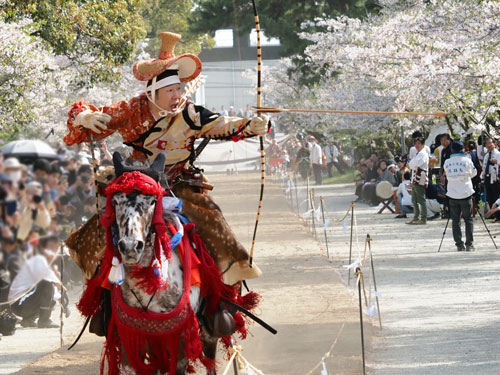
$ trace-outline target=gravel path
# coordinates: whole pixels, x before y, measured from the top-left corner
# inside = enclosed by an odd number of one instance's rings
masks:
[[[311,374],[320,374],[322,367],[318,365],[323,355],[335,344],[330,356],[324,360],[329,374],[357,375],[361,373],[362,365],[360,351],[359,319],[357,302],[342,283],[335,264],[326,259],[324,248],[312,238],[307,226],[292,213],[279,186],[267,180],[264,204],[258,231],[254,260],[264,272],[261,278],[249,281],[249,286],[264,297],[260,309],[260,317],[278,330],[278,335],[272,335],[259,326],[253,324],[251,331],[253,335],[242,343],[244,350],[243,354],[248,361],[268,375],[276,374],[303,375],[315,368]],[[58,346],[57,330],[22,329],[13,336],[4,338],[0,343],[1,373],[10,373],[26,366],[17,373],[21,375],[48,374],[55,375],[64,374],[79,375],[98,374],[102,340],[93,335],[86,333],[75,349],[70,352],[64,347],[53,352]],[[260,178],[258,173],[227,176],[208,176],[216,187],[213,194],[238,237],[249,250],[254,226],[258,198]],[[66,343],[75,335],[80,327],[81,320],[75,312],[65,326],[69,336]],[[369,347],[371,327],[368,321],[365,327],[367,343]],[[224,367],[223,355],[219,355],[221,374]]]
[[[375,329],[373,342],[370,350],[367,373],[374,375],[419,375],[500,374],[500,343],[497,336],[500,326],[500,251],[495,248],[479,216],[475,220],[475,252],[457,252],[454,245],[450,222],[440,253],[437,252],[447,220],[430,221],[427,226],[410,226],[386,211],[378,216],[376,208],[360,204],[355,206],[357,228],[361,245],[367,233],[373,238],[372,245],[378,291],[382,295],[380,302],[383,330]],[[349,185],[322,186],[315,189],[316,197],[323,196],[328,213],[326,217],[337,218],[343,216],[350,202],[355,199],[353,186]],[[349,251],[350,217],[344,230],[343,223],[331,223],[327,231],[331,256],[337,269],[347,263]],[[492,233],[498,233],[500,228],[497,224],[486,222]],[[304,202],[306,194],[303,186],[299,191],[298,202]],[[357,258],[357,247],[353,246],[353,259]],[[340,271],[345,281],[347,271]],[[377,320],[373,320],[374,327],[378,328]],[[305,210],[305,202],[300,207]],[[500,246],[500,238],[495,240]]]
[[[426,226],[411,227],[387,212],[377,215],[375,208],[360,204],[355,206],[359,251],[363,251],[363,241],[368,232],[371,237],[383,328],[379,330],[377,318],[364,315],[368,354],[367,373],[373,375],[423,375],[500,374],[500,345],[496,335],[500,328],[499,303],[500,282],[500,250],[495,249],[479,217],[475,221],[475,253],[456,253],[449,226],[440,254],[437,251],[446,220],[432,221]],[[329,374],[361,374],[359,325],[356,294],[346,288],[349,248],[350,216],[343,222],[334,222],[343,216],[354,198],[352,185],[321,186],[315,189],[315,196],[324,198],[327,217],[332,219],[327,231],[331,259],[328,263],[320,222],[317,227],[318,242],[313,240],[309,227],[290,212],[282,193],[284,189],[268,181],[266,186],[265,201],[257,239],[255,261],[264,271],[262,278],[250,282],[250,287],[264,296],[261,317],[280,331],[275,337],[255,325],[252,330],[254,336],[244,342],[244,357],[267,374],[305,374],[315,366],[342,330],[331,356],[324,361]],[[216,186],[214,193],[232,227],[246,246],[250,245],[257,204],[258,178],[252,174],[235,176],[211,176]],[[29,365],[18,374],[97,374],[101,340],[88,333],[75,352],[68,352],[63,348]],[[5,373],[55,348],[59,342],[54,330],[23,330],[0,341],[0,373]],[[305,211],[305,187],[299,187],[297,197],[293,196],[293,206],[298,199]],[[367,292],[372,291],[369,268],[365,267]],[[358,245],[353,241],[353,260],[358,258]],[[499,232],[497,224],[487,223],[493,233]],[[72,315],[74,328],[78,326],[78,319]],[[312,373],[320,374],[320,367]]]

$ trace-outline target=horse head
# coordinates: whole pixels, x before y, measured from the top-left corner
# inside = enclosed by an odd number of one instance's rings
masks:
[[[112,202],[115,212],[116,221],[118,229],[118,241],[117,246],[124,264],[133,265],[140,263],[150,238],[151,228],[151,224],[155,211],[156,202],[159,197],[156,195],[143,193],[137,188],[127,192],[121,191],[116,191],[113,195]],[[116,179],[126,173],[139,172],[150,177],[158,182],[164,167],[165,157],[163,154],[159,154],[153,163],[150,168],[144,167],[133,167],[124,165],[121,156],[116,151],[113,157]],[[151,251],[147,253],[152,256],[152,246]]]

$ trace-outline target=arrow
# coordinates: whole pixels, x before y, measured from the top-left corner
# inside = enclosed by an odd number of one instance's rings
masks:
[[[272,107],[266,107],[258,106],[252,108],[259,113],[277,113],[284,112],[307,113],[322,113],[345,114],[353,114],[376,115],[392,115],[415,116],[426,116],[445,117],[447,114],[443,112],[434,112],[430,113],[424,112],[397,112],[375,111],[365,111],[343,110],[334,110],[312,109],[288,109]]]

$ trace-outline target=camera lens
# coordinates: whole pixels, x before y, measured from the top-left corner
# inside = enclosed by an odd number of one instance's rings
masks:
[[[33,201],[36,203],[40,203],[42,201],[42,197],[38,195],[34,195],[33,197]]]

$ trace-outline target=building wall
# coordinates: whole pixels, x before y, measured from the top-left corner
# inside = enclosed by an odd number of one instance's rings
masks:
[[[206,77],[204,83],[196,97],[197,101],[204,100],[198,103],[210,109],[215,108],[218,112],[223,104],[226,110],[232,105],[236,112],[240,109],[245,110],[247,104],[256,105],[256,80],[244,77],[244,72],[250,71],[250,76],[256,76],[257,58],[257,50],[250,42],[250,33],[233,38],[233,47],[217,47],[207,50],[203,50],[199,56],[203,64],[202,74]],[[262,46],[262,64],[266,66],[276,66],[279,62],[281,45]],[[233,36],[238,34],[233,31]]]
[[[202,73],[205,77],[204,90],[204,105],[209,109],[216,108],[218,112],[223,104],[227,110],[229,106],[233,106],[237,112],[240,109],[245,110],[247,104],[256,105],[256,79],[243,77],[244,71],[251,71],[250,74],[256,76],[256,60],[248,60],[246,61],[231,61],[209,62],[203,62],[203,68]],[[268,66],[276,66],[280,60],[267,60],[262,62]]]

